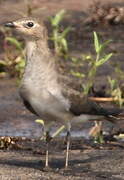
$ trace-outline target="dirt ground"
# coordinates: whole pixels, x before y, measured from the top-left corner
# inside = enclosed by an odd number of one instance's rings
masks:
[[[45,143],[39,140],[42,133],[41,125],[34,122],[37,117],[28,112],[22,104],[18,95],[16,81],[17,80],[7,78],[5,79],[0,79],[0,136],[7,136],[26,137],[26,138],[17,140],[18,147],[13,146],[6,149],[0,149],[0,180],[7,180],[48,180],[68,179],[79,180],[100,180],[104,179],[111,180],[124,180],[124,149],[123,142],[118,144],[118,142],[109,143],[104,146],[97,146],[88,141],[86,141],[82,138],[72,138],[72,141],[70,157],[70,165],[68,170],[64,170],[65,150],[65,145],[62,136],[52,141],[50,153],[50,162],[51,170],[48,172],[43,171],[45,155]],[[82,21],[86,18],[87,9],[92,2],[92,0],[53,0],[50,1],[46,0],[33,0],[35,7],[39,6],[42,8],[34,12],[34,16],[46,19],[49,15],[53,15],[61,9],[67,9],[70,14],[68,15],[66,24],[71,24],[80,30],[76,37],[72,32],[70,39],[74,42],[70,46],[72,49],[72,54],[79,54],[83,51],[84,53],[92,52],[93,43],[91,42],[92,36],[92,31],[95,30],[105,37],[102,38],[114,40],[109,47],[108,51],[115,52],[115,56],[112,59],[112,63],[119,62],[123,70],[124,67],[123,59],[124,55],[124,46],[123,25],[107,27],[108,26],[98,27],[94,27],[87,28],[82,25]],[[26,7],[23,0],[7,0],[0,3],[0,24],[6,21],[9,21],[20,17],[26,13]],[[106,81],[106,76],[110,74],[114,77],[114,74],[111,63],[107,63],[98,73],[97,80],[99,86],[103,86]],[[124,6],[123,0],[105,0],[102,2],[110,2],[119,4]],[[91,127],[91,125],[87,124],[81,129],[83,129]],[[123,122],[120,126],[123,132]],[[1,51],[0,57],[4,56]]]
[[[44,165],[44,156],[39,155],[24,151],[23,152],[17,151],[1,151],[0,154],[0,178],[4,180],[38,180],[56,180],[60,179],[65,180],[63,179],[84,180],[101,180],[105,179],[110,180],[123,180],[124,178],[124,167],[123,154],[124,156],[123,150],[91,150],[81,151],[77,150],[73,152],[71,152],[70,165],[70,169],[66,170],[63,169],[64,163],[64,153],[62,152],[56,155],[52,155],[51,163],[50,163],[52,170],[48,171],[50,172],[45,172],[42,170]],[[60,169],[59,169],[55,167],[60,167]]]

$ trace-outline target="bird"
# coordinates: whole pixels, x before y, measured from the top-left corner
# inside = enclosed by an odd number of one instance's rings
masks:
[[[25,41],[26,51],[26,64],[23,76],[20,84],[19,91],[21,97],[25,106],[33,113],[39,117],[44,120],[44,128],[46,139],[46,149],[45,168],[49,168],[49,144],[51,140],[50,132],[50,128],[56,123],[61,123],[66,127],[67,133],[66,137],[67,141],[66,152],[65,164],[65,168],[68,168],[69,164],[70,136],[71,136],[71,124],[76,123],[85,122],[91,120],[93,121],[98,120],[102,120],[106,118],[111,121],[114,116],[118,115],[121,111],[112,110],[108,110],[103,108],[94,102],[88,100],[88,98],[83,96],[82,92],[79,92],[77,87],[78,85],[76,81],[72,81],[69,77],[63,75],[60,71],[57,63],[58,59],[51,51],[48,45],[48,33],[46,28],[43,22],[31,17],[27,17],[7,22],[4,24],[6,27],[13,28],[16,32],[20,34]]]

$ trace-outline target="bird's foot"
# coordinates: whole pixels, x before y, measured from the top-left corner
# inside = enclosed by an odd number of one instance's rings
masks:
[[[73,170],[69,167],[65,167],[60,170],[63,175],[66,174],[71,174],[69,173]]]
[[[70,170],[70,167],[69,166],[65,166],[64,169],[66,171]]]
[[[46,166],[41,170],[45,172],[50,172],[54,170],[49,166]]]

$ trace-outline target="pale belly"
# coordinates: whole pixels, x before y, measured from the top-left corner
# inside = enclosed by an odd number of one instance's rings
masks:
[[[52,122],[50,121],[58,122],[58,121],[63,124],[64,124],[74,116],[71,114],[70,113],[68,109],[69,109],[69,104],[64,101],[64,99],[53,96],[52,93],[45,89],[40,90],[40,91],[35,88],[33,88],[33,92],[30,88],[26,88],[22,87],[20,89],[20,93],[23,100],[28,102],[28,103],[31,107],[41,119],[42,119],[47,123]]]

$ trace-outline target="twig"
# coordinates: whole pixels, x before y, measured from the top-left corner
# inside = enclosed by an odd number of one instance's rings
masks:
[[[87,98],[93,101],[102,102],[107,102],[118,101],[118,99],[113,97],[91,97]],[[121,100],[124,101],[124,99]]]

